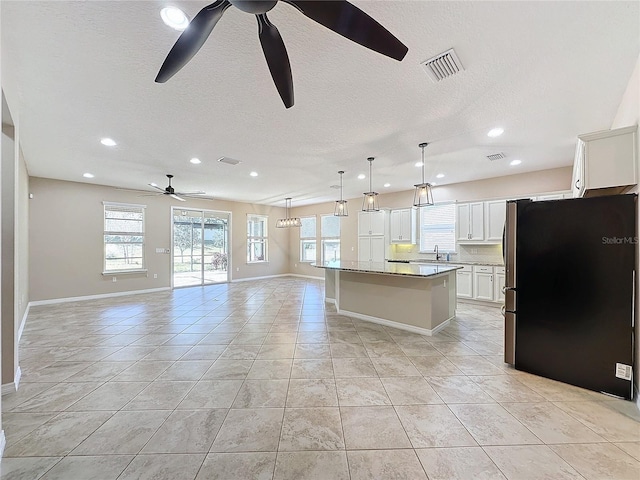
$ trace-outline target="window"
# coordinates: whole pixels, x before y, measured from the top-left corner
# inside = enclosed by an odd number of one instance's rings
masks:
[[[266,262],[268,258],[267,255],[268,230],[267,225],[268,221],[268,217],[263,215],[257,215],[249,214],[247,217],[247,263]]]
[[[455,252],[455,234],[456,208],[455,203],[444,203],[420,208],[420,252],[426,253],[430,253],[434,251],[437,244],[440,252]]]
[[[300,262],[316,262],[316,216],[306,217],[301,218],[302,225],[300,229]]]
[[[321,218],[322,253],[322,261],[340,261],[340,217],[332,215],[323,215]]]
[[[103,202],[104,208],[104,266],[103,273],[130,272],[145,271],[144,258],[144,221],[145,205],[132,205]]]

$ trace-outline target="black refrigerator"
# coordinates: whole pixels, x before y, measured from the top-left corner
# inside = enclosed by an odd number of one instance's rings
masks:
[[[504,313],[505,317],[505,362],[513,364],[516,369],[626,399],[632,399],[634,344],[633,331],[634,311],[637,198],[636,194],[546,201],[517,200],[508,202],[503,251],[505,256],[506,277]]]

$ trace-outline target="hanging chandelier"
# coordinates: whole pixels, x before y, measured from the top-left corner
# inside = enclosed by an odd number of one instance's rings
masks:
[[[415,186],[414,199],[413,206],[418,207],[432,206],[434,203],[432,191],[432,185],[425,181],[425,169],[424,148],[429,144],[425,142],[418,145],[422,150],[422,183],[414,185]]]
[[[291,198],[285,198],[285,218],[281,218],[277,220],[276,224],[276,228],[301,227],[302,223],[300,218],[296,217],[289,217],[289,210],[291,207]]]
[[[369,171],[370,169],[369,182],[370,186],[369,191],[364,193],[362,211],[369,212],[378,211],[380,210],[378,202],[378,193],[373,191],[372,186],[372,162],[374,161],[374,157],[370,157],[367,159],[369,162]]]
[[[343,177],[344,171],[338,171],[340,178],[340,200],[336,201],[334,212],[334,216],[344,217],[348,216],[347,200],[343,200]]]

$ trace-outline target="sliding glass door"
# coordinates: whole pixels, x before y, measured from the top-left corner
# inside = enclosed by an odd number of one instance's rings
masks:
[[[173,243],[172,247],[173,269],[173,287],[196,286],[229,281],[229,224],[230,216],[228,212],[172,207],[173,227]]]

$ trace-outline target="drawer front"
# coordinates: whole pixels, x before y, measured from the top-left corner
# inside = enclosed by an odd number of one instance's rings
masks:
[[[458,272],[472,272],[472,266],[470,265],[462,265],[452,264],[449,266],[456,267],[463,267],[460,269],[455,271]]]
[[[474,272],[477,273],[488,273],[492,274],[493,272],[493,267],[487,266],[474,266]]]
[[[494,267],[495,269],[495,273],[498,274],[505,274],[505,267]]]

